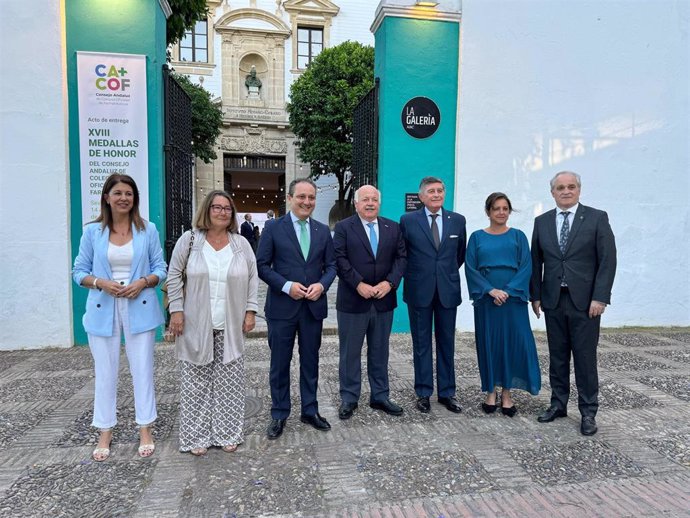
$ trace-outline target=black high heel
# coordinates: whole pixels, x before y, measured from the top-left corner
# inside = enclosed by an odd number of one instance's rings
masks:
[[[483,411],[487,414],[489,414],[494,413],[497,409],[497,405],[495,404],[491,405],[483,402],[481,406]]]
[[[512,418],[513,417],[517,414],[517,409],[515,405],[512,406],[507,408],[502,406],[501,410],[503,414],[507,416]]]

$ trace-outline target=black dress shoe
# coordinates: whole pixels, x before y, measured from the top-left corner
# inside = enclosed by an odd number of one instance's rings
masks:
[[[390,415],[399,416],[403,414],[403,410],[400,406],[393,402],[388,399],[380,401],[371,401],[369,406],[374,409],[381,410]]]
[[[515,405],[514,405],[510,407],[501,407],[501,412],[502,410],[503,415],[505,415],[512,418],[513,417],[517,414],[517,409]]]
[[[594,435],[598,430],[594,416],[583,416],[581,422],[581,431],[582,435],[589,436]]]
[[[558,418],[567,417],[567,411],[553,406],[548,409],[540,416],[537,418],[538,422],[545,423],[551,422]]]
[[[316,429],[322,431],[327,431],[331,429],[331,427],[327,420],[321,416],[317,412],[317,414],[310,416],[302,415],[300,419],[302,422],[310,425]]]
[[[491,405],[483,402],[481,406],[484,413],[489,414],[494,413],[497,409],[497,405],[495,404]]]
[[[282,435],[286,420],[287,419],[272,419],[272,420],[267,429],[267,437],[270,441],[276,439]]]
[[[350,402],[348,403],[342,403],[339,408],[338,415],[340,419],[344,420],[348,419],[353,416],[354,411],[358,406],[358,402]]]
[[[429,413],[430,411],[430,402],[429,397],[419,397],[417,401],[416,406],[419,411],[423,413]]]
[[[446,407],[450,411],[456,413],[461,413],[462,409],[458,401],[454,395],[450,397],[439,397],[438,402]]]

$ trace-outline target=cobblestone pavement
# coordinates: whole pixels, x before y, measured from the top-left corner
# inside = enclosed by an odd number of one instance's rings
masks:
[[[214,449],[201,459],[178,452],[178,384],[173,346],[159,343],[156,353],[156,382],[159,418],[155,433],[157,448],[152,459],[141,459],[136,455],[137,431],[134,424],[131,382],[123,355],[119,397],[119,424],[115,430],[111,459],[101,464],[90,460],[97,434],[90,427],[93,395],[92,361],[88,349],[0,352],[0,516],[132,516],[136,517],[325,516],[424,517],[485,516],[690,516],[690,329],[646,329],[642,330],[607,330],[601,337],[599,355],[601,385],[598,433],[592,437],[580,436],[575,385],[567,418],[548,424],[537,423],[536,415],[548,406],[548,377],[538,398],[517,392],[515,399],[520,412],[514,418],[482,414],[473,335],[458,333],[456,356],[458,396],[465,410],[456,416],[433,401],[431,414],[415,411],[410,335],[393,335],[390,359],[391,397],[405,408],[403,417],[392,417],[368,408],[368,386],[365,380],[360,406],[351,420],[338,420],[337,336],[325,334],[322,348],[319,388],[320,413],[332,423],[332,431],[321,433],[299,422],[299,410],[289,418],[282,438],[269,442],[265,437],[270,401],[268,385],[268,349],[262,333],[248,340],[246,360],[247,382],[246,442],[232,455]],[[536,335],[543,373],[549,367],[545,337]],[[293,408],[300,409],[296,369],[293,361]]]

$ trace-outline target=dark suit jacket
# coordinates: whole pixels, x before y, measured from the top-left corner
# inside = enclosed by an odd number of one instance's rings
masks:
[[[329,228],[310,217],[310,248],[307,260],[304,259],[289,213],[287,215],[266,223],[259,245],[256,258],[259,277],[269,286],[265,307],[265,314],[268,319],[288,320],[296,316],[303,303],[307,304],[314,317],[321,320],[326,318],[328,309],[326,293],[336,276],[336,266],[332,240]],[[287,281],[299,282],[305,286],[320,282],[325,289],[322,295],[317,301],[295,300],[281,291]]]
[[[616,249],[614,236],[606,212],[580,204],[575,214],[564,255],[560,252],[556,224],[556,208],[536,217],[534,226],[531,251],[533,268],[530,285],[530,299],[534,301],[539,300],[543,308],[547,310],[556,308],[560,295],[561,282],[564,272],[572,302],[578,310],[587,311],[592,300],[609,304],[616,267]]]
[[[254,233],[254,226],[247,221],[244,221],[240,227],[240,233],[252,246],[254,249],[256,246],[256,239]]]
[[[379,238],[376,257],[374,257],[368,234],[362,224],[360,217],[356,214],[336,224],[333,238],[338,275],[342,282],[338,286],[336,305],[337,310],[350,313],[367,313],[373,304],[377,311],[392,311],[397,305],[396,289],[400,283],[406,264],[406,255],[404,242],[398,224],[390,219],[378,217]],[[362,282],[373,286],[385,280],[393,284],[394,288],[382,299],[364,299],[356,290],[357,285]]]
[[[443,233],[439,250],[435,249],[429,223],[423,207],[416,211],[405,214],[401,217],[400,224],[407,251],[407,263],[403,293],[403,300],[411,306],[422,307],[430,306],[437,291],[442,305],[447,308],[456,307],[461,303],[461,287],[459,269],[464,262],[466,249],[466,222],[463,215],[442,209]]]

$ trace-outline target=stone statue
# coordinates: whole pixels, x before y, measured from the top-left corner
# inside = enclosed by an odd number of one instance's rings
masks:
[[[250,74],[246,76],[245,85],[248,89],[248,97],[253,98],[258,98],[260,90],[262,86],[262,82],[256,75],[256,69],[253,64],[251,68]]]

